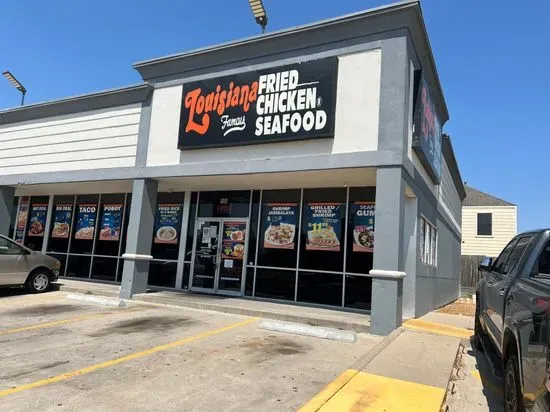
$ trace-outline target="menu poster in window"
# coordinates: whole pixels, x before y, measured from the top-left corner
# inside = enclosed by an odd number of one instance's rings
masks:
[[[75,234],[74,238],[80,240],[92,240],[94,235],[97,211],[97,204],[79,204],[78,207],[78,212],[76,222]]]
[[[22,200],[20,204],[19,212],[17,220],[15,237],[15,241],[20,244],[23,244],[24,235],[28,217],[29,205],[29,201],[27,197],[27,200]]]
[[[375,223],[375,206],[374,202],[354,202],[352,205],[353,227],[353,252],[368,252],[372,253],[374,249]]]
[[[69,238],[72,216],[73,208],[73,204],[56,204],[54,208],[54,217],[53,215],[54,222],[51,237],[54,238],[65,239]]]
[[[246,233],[246,222],[224,222],[223,225],[222,248],[222,258],[242,260],[244,257]]]
[[[341,227],[343,203],[336,203],[322,202],[316,203],[312,202],[306,204],[306,213],[305,230],[307,234],[305,250],[335,251],[340,251]]]
[[[154,243],[159,244],[178,244],[178,231],[181,226],[182,206],[181,204],[158,204],[155,219],[155,226],[154,228],[155,232]]]
[[[112,241],[118,241],[120,238],[120,233],[122,216],[122,212],[123,204],[119,203],[115,204],[103,204],[103,212],[101,222],[101,227],[99,235],[99,240]]]
[[[29,216],[30,223],[27,235],[37,237],[43,237],[44,233],[47,215],[48,204],[33,204],[30,211]]]
[[[295,245],[298,205],[297,203],[268,203],[263,205],[265,213],[264,218],[262,223],[263,227],[264,238],[263,247],[271,249],[294,249]]]

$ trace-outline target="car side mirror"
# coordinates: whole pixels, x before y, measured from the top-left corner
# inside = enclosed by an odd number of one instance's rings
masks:
[[[478,267],[478,270],[485,272],[491,271],[492,269],[493,259],[490,257],[484,257],[481,261]]]

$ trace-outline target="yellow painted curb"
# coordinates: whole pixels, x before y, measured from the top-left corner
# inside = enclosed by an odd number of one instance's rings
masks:
[[[466,339],[470,338],[474,333],[472,330],[450,326],[418,319],[411,319],[403,322],[403,327],[410,330],[415,330],[427,332],[436,334],[449,336]]]
[[[325,404],[356,375],[359,371],[352,369],[348,369],[339,376],[334,380],[328,384],[325,388],[298,410],[298,412],[316,412]]]

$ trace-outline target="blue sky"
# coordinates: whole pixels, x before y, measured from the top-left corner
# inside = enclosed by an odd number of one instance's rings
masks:
[[[550,14],[550,0],[534,0],[519,2],[509,0],[422,0],[422,7],[451,118],[443,129],[451,135],[463,179],[473,186],[519,205],[519,230],[550,225],[548,180],[540,173],[550,157],[550,136],[546,122],[550,117],[550,30],[547,18]],[[90,2],[67,0],[38,1],[34,0],[4,0],[0,9],[0,70],[10,69],[28,89],[27,103],[37,102],[137,83],[141,80],[132,67],[133,62],[254,35],[259,32],[246,0],[213,0],[197,1],[175,0],[97,0]],[[264,0],[270,19],[267,31],[286,28],[385,4],[390,1],[370,0],[324,1],[311,0]],[[0,78],[0,109],[18,105],[20,96],[6,81]]]

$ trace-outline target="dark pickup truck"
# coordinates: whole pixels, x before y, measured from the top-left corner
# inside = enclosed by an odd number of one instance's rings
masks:
[[[495,349],[502,363],[504,372],[504,405],[506,411],[550,411],[550,398],[549,317],[550,309],[550,229],[521,233],[513,238],[494,261],[490,258],[484,258],[479,267],[483,275],[477,287],[474,343],[477,348]]]

